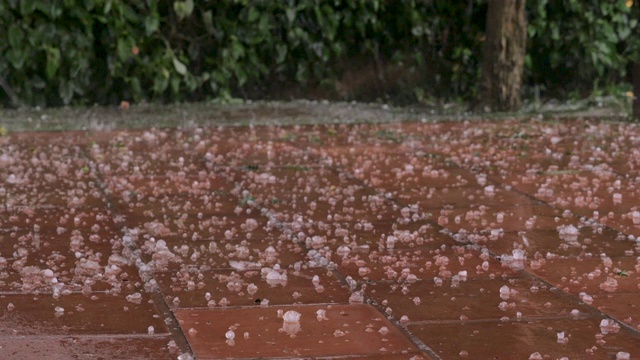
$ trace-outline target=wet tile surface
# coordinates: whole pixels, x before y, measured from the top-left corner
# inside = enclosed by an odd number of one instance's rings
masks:
[[[112,335],[135,334],[148,334],[148,326],[152,326],[157,334],[168,333],[167,327],[161,315],[156,309],[154,305],[149,303],[150,295],[137,293],[141,296],[139,302],[133,297],[116,296],[104,294],[96,294],[89,296],[78,294],[62,296],[57,300],[48,295],[5,295],[0,298],[2,313],[0,327],[0,333],[7,335],[88,335],[107,334]]]
[[[640,161],[636,151],[640,130],[636,125],[585,119],[566,119],[554,122],[537,121],[465,122],[226,127],[10,134],[0,138],[0,329],[0,358],[35,358],[51,355],[61,359],[175,358],[184,352],[199,358],[369,358],[373,359],[528,358],[537,351],[544,358],[614,358],[620,350],[639,356],[640,248]],[[284,324],[277,310],[300,312],[300,324]],[[612,322],[605,335],[599,325],[603,318]],[[236,343],[227,344],[226,331],[233,329]],[[558,343],[556,335],[564,330],[568,343]],[[325,310],[327,320],[318,320],[317,310]]]
[[[549,358],[558,359],[564,357],[571,358],[590,358],[615,359],[618,352],[636,354],[640,352],[640,336],[622,329],[616,332],[609,332],[604,336],[600,326],[600,318],[579,320],[554,320],[523,322],[484,322],[461,324],[409,325],[409,330],[441,357],[447,359],[469,358],[474,359],[510,359]],[[567,343],[558,341],[558,333],[563,333]],[[537,352],[541,357],[531,357]]]
[[[369,305],[333,305],[323,306],[264,307],[214,310],[180,310],[175,313],[182,327],[188,329],[188,338],[196,356],[201,359],[275,357],[310,357],[323,356],[389,354],[414,351],[418,349],[377,311]],[[288,324],[278,317],[278,310],[284,313],[294,311],[301,314],[299,322]],[[235,337],[232,342],[228,340],[227,331],[232,331]],[[324,316],[316,315],[319,310],[324,310]]]
[[[86,337],[25,337],[5,338],[0,340],[0,357],[7,359],[26,359],[45,358],[65,360],[70,359],[99,359],[103,360],[116,359],[122,360],[135,359],[175,359],[178,355],[177,350],[172,350],[168,345],[172,339],[168,336],[147,336],[145,337],[106,337],[102,338]]]

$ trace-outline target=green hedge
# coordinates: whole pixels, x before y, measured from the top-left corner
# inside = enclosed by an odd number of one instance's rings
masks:
[[[0,100],[7,106],[13,101],[5,89],[12,89],[22,103],[32,105],[117,103],[121,100],[179,101],[269,95],[275,89],[288,89],[292,83],[300,90],[323,88],[330,94],[339,94],[335,87],[346,72],[357,73],[364,63],[372,66],[376,76],[384,78],[384,72],[393,67],[405,76],[388,76],[387,82],[395,84],[395,91],[421,97],[433,95],[470,99],[474,97],[479,77],[479,58],[485,23],[486,1],[352,0],[204,0],[200,1],[138,0],[0,0],[0,34],[6,34],[0,42],[0,76],[7,86],[0,92]],[[539,85],[550,93],[562,94],[569,90],[624,80],[629,62],[639,57],[640,39],[638,32],[639,6],[631,1],[527,0],[530,33],[526,80],[527,85]]]

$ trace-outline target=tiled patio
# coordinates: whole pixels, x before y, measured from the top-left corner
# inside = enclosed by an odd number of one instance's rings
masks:
[[[0,359],[200,359],[310,358],[345,359],[640,359],[640,239],[640,126],[586,119],[554,121],[457,122],[278,126],[215,126],[202,128],[58,132],[19,132],[0,137]],[[297,315],[300,321],[283,321]]]

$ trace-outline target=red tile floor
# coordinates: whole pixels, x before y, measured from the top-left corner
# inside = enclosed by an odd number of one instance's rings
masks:
[[[450,122],[341,125],[251,126],[90,132],[12,133],[0,140],[0,359],[250,359],[259,358],[402,359],[640,359],[640,128],[635,124],[573,119],[557,121]]]

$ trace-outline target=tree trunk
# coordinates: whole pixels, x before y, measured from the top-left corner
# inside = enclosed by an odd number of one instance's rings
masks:
[[[493,111],[513,111],[519,109],[521,102],[520,92],[522,80],[526,50],[527,26],[525,15],[525,0],[489,0],[486,30],[486,39],[483,50],[482,69],[482,79],[480,93],[480,102],[484,110]]]
[[[633,118],[640,121],[640,62],[633,64],[632,74],[633,88]]]

